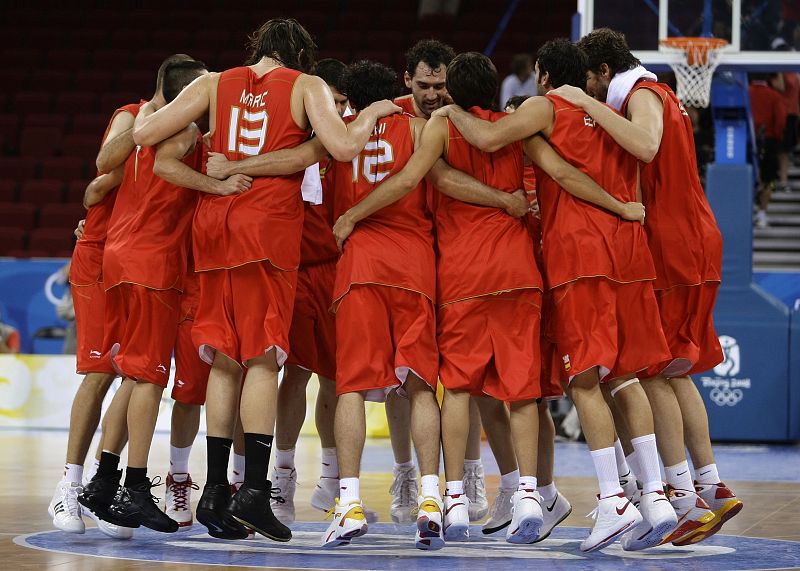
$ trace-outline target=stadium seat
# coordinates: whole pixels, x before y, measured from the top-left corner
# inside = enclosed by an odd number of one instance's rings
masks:
[[[33,90],[40,86],[58,86],[57,92],[71,89],[74,81],[75,71],[68,71],[61,69],[49,68],[35,70],[31,74],[31,78],[30,85]]]
[[[63,180],[77,179],[86,176],[87,168],[86,162],[80,159],[73,157],[57,157],[41,160],[41,174],[42,178],[57,178]]]
[[[29,250],[41,250],[52,256],[57,252],[60,253],[70,248],[73,242],[74,238],[71,231],[63,228],[39,228],[32,230],[29,234],[29,240],[28,242]]]
[[[97,137],[98,145],[100,140],[105,132],[111,117],[111,112],[107,113],[102,113],[80,114],[73,118],[71,133],[78,135],[91,135]]]
[[[150,97],[147,91],[137,92],[126,92],[117,91],[105,94],[100,97],[100,110],[105,113],[108,121],[115,110],[123,106],[133,103],[138,103],[144,97]],[[155,84],[152,84],[151,91],[155,91]]]
[[[16,181],[10,180],[0,180],[0,202],[13,202],[17,200],[17,185]]]
[[[77,157],[89,162],[94,162],[100,147],[100,138],[93,135],[70,134],[64,137],[61,146],[63,156]]]
[[[91,88],[97,92],[107,92],[114,89],[114,81],[115,73],[106,69],[92,68],[78,71],[75,76],[74,88],[79,89],[87,89]]]
[[[0,114],[0,138],[3,142],[0,150],[4,150],[10,153],[17,153],[19,146],[19,136],[20,122],[19,117],[15,114]]]
[[[54,110],[59,113],[64,113],[72,115],[80,113],[86,113],[95,112],[97,105],[97,97],[92,91],[75,91],[73,92],[65,92],[58,95],[55,103]]]
[[[34,178],[36,173],[36,160],[29,157],[0,157],[0,171],[4,180],[11,180],[22,181]]]
[[[348,29],[349,30],[337,30],[329,31],[325,36],[321,44],[326,50],[343,50],[351,51],[359,47],[359,34]]]
[[[23,129],[26,130],[34,128],[49,128],[64,131],[66,126],[69,115],[64,114],[46,113],[35,113],[27,116],[24,120],[23,125]]]
[[[41,49],[18,48],[9,48],[2,51],[2,56],[3,60],[6,65],[13,65],[20,68],[34,69],[42,65],[44,53]],[[5,45],[13,46],[13,43],[5,43],[10,41],[4,34],[4,41]]]
[[[26,235],[25,231],[21,229],[12,227],[0,227],[0,256],[14,256],[15,253],[24,249],[24,243]]]
[[[81,204],[50,203],[42,205],[40,209],[39,220],[39,228],[59,228],[73,230],[76,226],[79,220],[85,217],[86,211]]]
[[[88,67],[91,63],[91,52],[83,49],[56,49],[47,52],[46,59],[47,65],[59,69],[70,71],[77,70]]]
[[[148,70],[137,70],[121,72],[117,78],[116,90],[130,92],[141,94],[149,94],[155,91],[155,78],[156,74]]]
[[[96,50],[95,57],[95,64],[97,55],[107,50],[98,50],[99,47],[104,47],[107,43],[109,32],[102,28],[91,29],[91,28],[85,29],[77,29],[72,31],[70,42],[74,47],[90,50]]]
[[[50,92],[18,92],[15,97],[14,104],[14,108],[17,113],[23,115],[28,115],[36,113],[46,113],[50,112],[51,100]]]
[[[20,154],[24,156],[43,157],[57,156],[60,153],[63,129],[33,127],[24,129],[21,136],[20,145]]]
[[[128,66],[130,58],[130,50],[114,49],[104,49],[95,51],[93,58],[93,66],[99,70],[106,70],[123,69]]]
[[[82,204],[86,188],[90,181],[82,179],[76,179],[70,181],[67,186],[67,202],[74,204]]]
[[[25,230],[33,229],[37,210],[36,206],[32,204],[12,203],[0,203],[0,217],[3,221],[3,228],[19,228]]]
[[[64,193],[64,185],[63,180],[53,179],[26,180],[22,185],[19,198],[20,202],[33,204],[40,206],[46,203],[63,203]]]

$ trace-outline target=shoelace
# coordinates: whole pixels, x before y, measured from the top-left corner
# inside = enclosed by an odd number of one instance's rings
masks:
[[[477,468],[470,466],[465,470],[463,480],[467,497],[472,501],[476,501],[481,497],[485,497],[485,487],[482,479],[477,475]]]
[[[417,492],[416,479],[412,477],[416,468],[412,468],[403,469],[397,473],[390,488],[390,493],[394,495],[399,493],[401,506],[410,505],[415,503]]]
[[[187,502],[188,504],[188,490],[190,489],[199,490],[199,485],[195,484],[191,479],[187,478],[187,480],[178,482],[173,480],[169,489],[173,494],[173,499],[176,510],[183,511],[188,509]]]
[[[163,484],[160,476],[155,476],[153,479],[147,482],[150,489],[157,487]],[[151,497],[156,504],[160,502],[159,498],[151,493]]]
[[[278,503],[285,503],[286,500],[280,495],[281,493],[281,489],[279,488],[272,488],[270,494],[270,499],[275,501]]]
[[[78,496],[83,489],[80,487],[68,485],[66,492],[64,495],[65,499],[65,505],[69,514],[80,516],[80,505],[78,502]]]
[[[490,513],[490,519],[495,518],[502,514],[505,508],[511,501],[514,491],[508,490],[510,491],[499,490],[498,496],[492,505]]]

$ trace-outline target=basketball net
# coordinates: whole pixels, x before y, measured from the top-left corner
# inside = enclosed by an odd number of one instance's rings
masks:
[[[725,40],[714,38],[688,37],[675,37],[661,40],[661,52],[677,56],[677,61],[669,64],[676,76],[677,82],[677,96],[686,106],[705,108],[709,105],[711,85],[714,72],[720,62],[720,55],[728,44]]]

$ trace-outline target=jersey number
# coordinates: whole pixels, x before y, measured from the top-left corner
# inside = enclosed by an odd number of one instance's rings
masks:
[[[265,143],[268,121],[267,111],[252,112],[233,105],[231,110],[228,145],[228,151],[241,153],[250,156],[254,156],[259,154]]]
[[[375,184],[382,181],[389,173],[391,168],[387,168],[381,169],[381,167],[394,162],[393,151],[391,144],[385,140],[379,140],[375,141],[369,141],[366,145],[363,153],[371,153],[364,156],[358,155],[352,160],[353,182],[357,182],[359,173],[359,164],[363,159],[363,177],[371,184]]]

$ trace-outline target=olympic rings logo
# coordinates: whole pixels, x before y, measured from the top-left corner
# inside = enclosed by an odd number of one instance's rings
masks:
[[[709,395],[711,400],[720,407],[725,406],[730,406],[732,407],[736,405],[742,400],[744,395],[742,389],[719,388],[715,388],[711,390]]]

